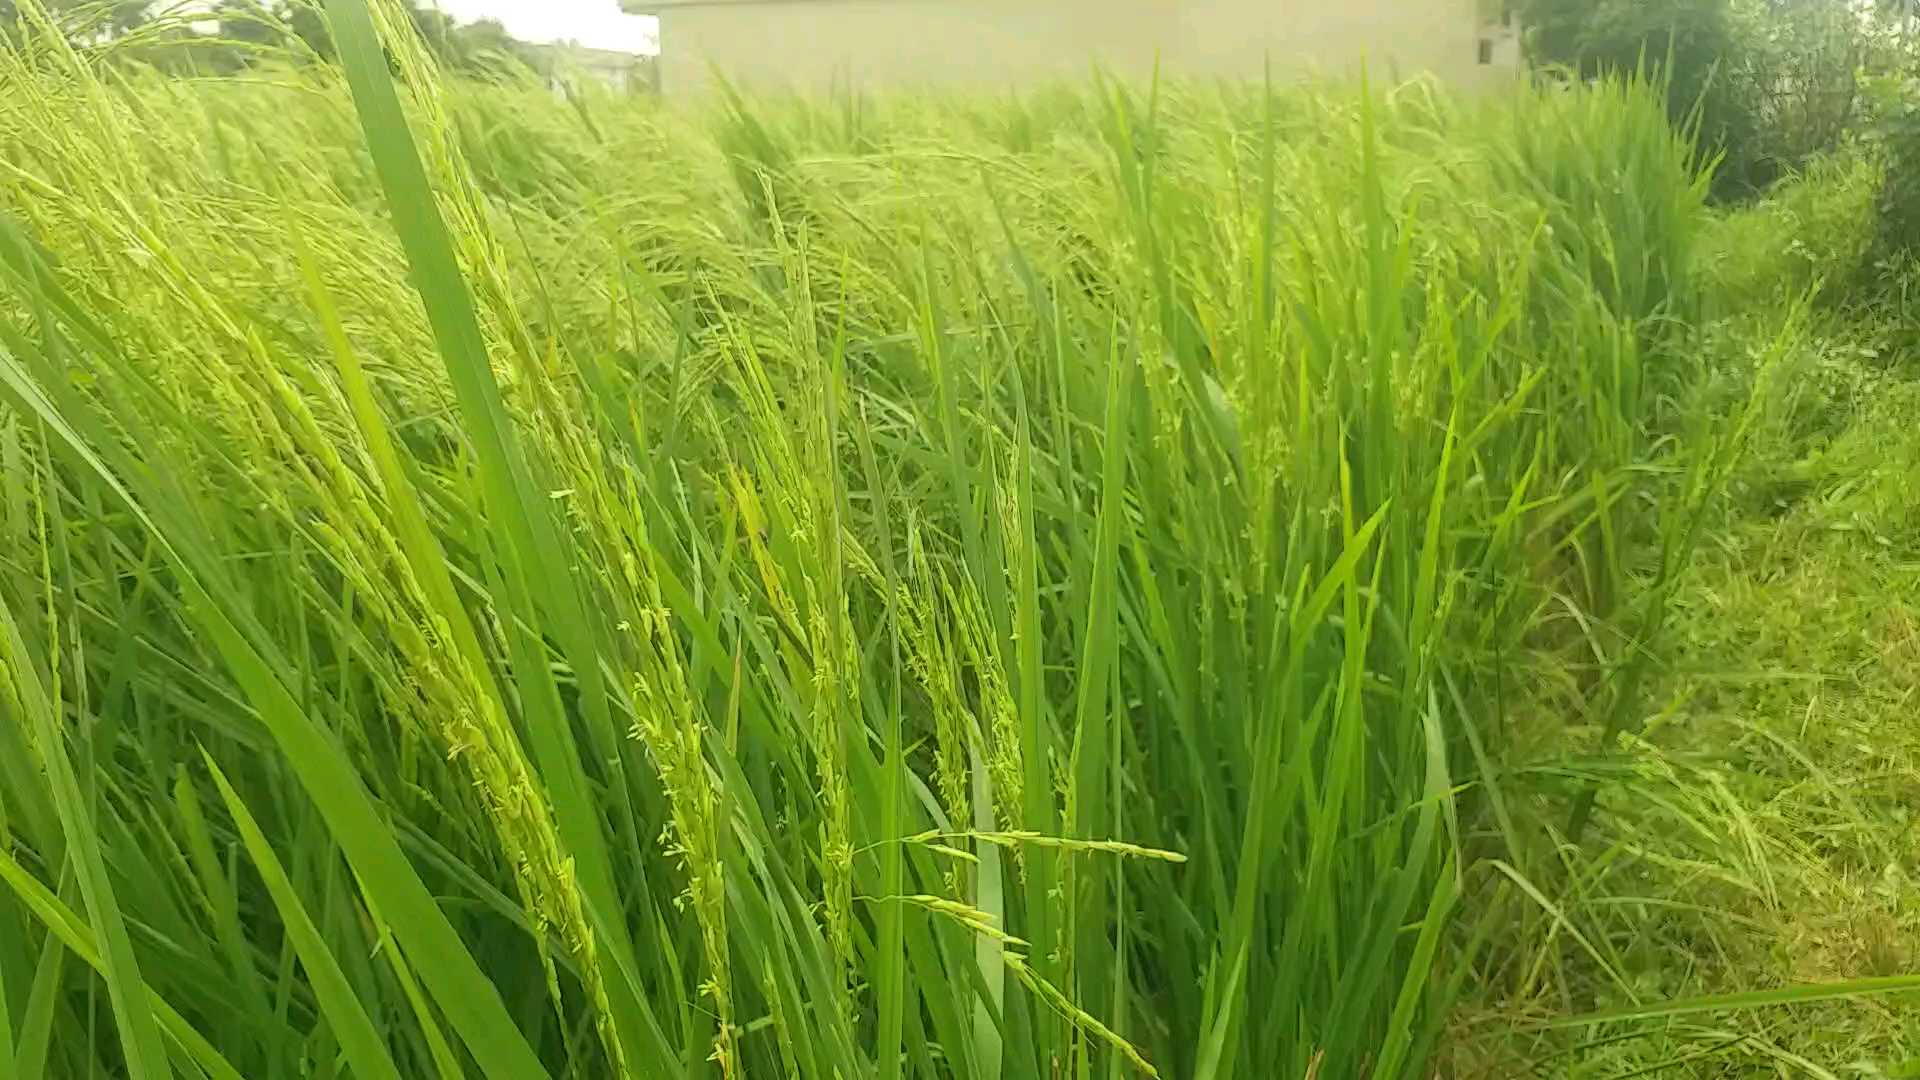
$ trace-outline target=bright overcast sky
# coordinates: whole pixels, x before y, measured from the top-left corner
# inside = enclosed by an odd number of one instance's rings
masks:
[[[437,0],[438,8],[464,23],[486,17],[499,20],[515,38],[540,45],[570,39],[588,47],[654,56],[660,52],[657,17],[622,14],[617,0]],[[422,6],[432,6],[436,0],[423,0]]]

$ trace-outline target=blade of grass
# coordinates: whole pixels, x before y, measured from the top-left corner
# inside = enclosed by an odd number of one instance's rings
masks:
[[[1554,1019],[1543,1025],[1550,1028],[1564,1028],[1707,1013],[1744,1011],[1781,1006],[1878,997],[1887,995],[1920,992],[1920,975],[1897,975],[1788,986],[1769,989],[1653,1001]]]
[[[7,351],[0,348],[0,383],[19,407],[38,417],[60,446],[122,503],[160,544],[162,553],[175,568],[189,611],[258,712],[369,891],[393,917],[401,943],[416,955],[434,996],[489,1076],[502,1080],[545,1076],[545,1069],[512,1023],[498,995],[403,855],[343,752],[311,723],[288,690],[275,664],[258,652],[235,618],[248,610],[244,600],[197,551],[191,556],[166,534],[73,429]]]
[[[510,655],[542,778],[582,889],[584,914],[607,954],[613,1023],[627,1061],[645,1061],[650,1072],[666,1072],[678,1068],[664,1050],[668,1043],[633,971],[633,950],[597,811],[588,799],[587,782],[543,642],[533,635],[535,626],[549,630],[562,645],[579,685],[579,705],[602,731],[611,728],[593,629],[569,570],[572,563],[550,517],[549,500],[534,492],[527,466],[508,422],[469,290],[407,124],[366,0],[329,0],[328,13],[364,134],[439,351],[459,402],[466,433],[474,445],[489,509],[488,520],[500,533],[499,553],[505,557]],[[542,619],[534,598],[551,606],[552,619]]]
[[[27,652],[26,643],[4,598],[0,598],[0,673],[5,671],[11,697],[25,715],[15,721],[31,726],[67,844],[67,851],[91,920],[104,947],[98,965],[108,989],[128,1073],[132,1080],[161,1080],[172,1075],[124,917],[109,875],[99,833],[68,754],[66,732]]]
[[[60,944],[88,966],[104,976],[108,962],[97,946],[97,937],[81,918],[4,851],[0,851],[0,878]],[[196,1066],[215,1080],[242,1080],[241,1074],[230,1065],[215,1048],[149,987],[143,987],[140,1005],[155,1028],[157,1042],[159,1033],[164,1031]]]
[[[248,852],[263,879],[305,969],[316,998],[356,1077],[399,1080],[400,1074],[382,1042],[381,1036],[300,900],[295,889],[247,807],[209,754],[203,758]]]

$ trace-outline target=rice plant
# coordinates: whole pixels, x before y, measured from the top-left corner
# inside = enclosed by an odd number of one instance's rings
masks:
[[[1636,513],[1672,328],[1693,315],[1689,251],[1704,182],[1653,91],[1624,83],[1460,101],[1430,86],[1077,85],[1006,100],[721,101],[684,109],[445,82],[394,10],[333,0],[341,67],[289,63],[230,80],[175,79],[41,28],[0,58],[0,534],[0,1056],[24,1076],[1320,1077],[1421,1077],[1492,922],[1475,908],[1513,832],[1488,763],[1519,657],[1565,639],[1569,610],[1613,619],[1654,523]]]

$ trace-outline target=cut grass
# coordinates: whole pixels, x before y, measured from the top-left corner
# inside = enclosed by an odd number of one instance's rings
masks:
[[[1917,1056],[1910,880],[1915,850],[1909,805],[1917,773],[1911,727],[1915,524],[1911,483],[1917,398],[1902,317],[1876,303],[1845,258],[1820,253],[1858,250],[1872,223],[1856,166],[1825,164],[1763,203],[1717,220],[1706,264],[1737,276],[1715,305],[1727,316],[1698,334],[1696,387],[1676,405],[1707,414],[1754,392],[1753,343],[1774,335],[1785,299],[1827,278],[1808,333],[1754,396],[1759,411],[1748,451],[1676,584],[1668,632],[1656,648],[1637,710],[1651,719],[1622,749],[1602,798],[1604,824],[1568,862],[1567,881],[1549,896],[1587,947],[1564,933],[1532,950],[1531,983],[1488,978],[1458,1029],[1458,1072],[1523,1068],[1580,1076],[1911,1076]],[[1523,808],[1553,806],[1559,776],[1592,768],[1550,745],[1557,733],[1517,753],[1508,792]],[[1580,1012],[1573,1030],[1556,1030],[1548,1015]],[[1601,976],[1592,947],[1622,976]]]

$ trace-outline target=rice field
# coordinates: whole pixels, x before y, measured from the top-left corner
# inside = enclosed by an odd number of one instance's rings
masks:
[[[1518,943],[1558,924],[1535,879],[1542,833],[1579,839],[1606,763],[1568,773],[1559,799],[1505,799],[1500,761],[1557,709],[1602,753],[1634,725],[1645,650],[1745,430],[1745,413],[1676,417],[1706,178],[1654,90],[1623,83],[1458,99],[1431,85],[1085,84],[989,98],[718,99],[692,107],[446,81],[384,6],[335,0],[340,66],[278,64],[237,79],[166,78],[38,32],[0,58],[0,1058],[23,1077],[971,1077],[1418,1078],[1440,1069],[1461,999],[1509,978]]]

